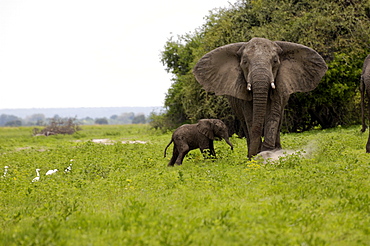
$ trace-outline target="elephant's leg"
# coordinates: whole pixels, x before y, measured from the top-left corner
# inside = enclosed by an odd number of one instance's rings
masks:
[[[368,140],[366,146],[366,153],[370,153],[370,129],[369,131],[369,135]]]
[[[280,137],[280,133],[282,124],[282,120],[284,115],[284,112],[282,112],[282,115],[280,119],[279,127],[276,133],[276,136],[275,149],[282,149]]]
[[[280,135],[281,123],[280,126],[277,132],[276,137],[275,149],[282,149],[280,138]]]
[[[216,158],[216,153],[215,153],[213,140],[209,140],[209,144],[210,154]]]
[[[210,141],[207,137],[201,138],[197,140],[199,140],[198,142],[199,146],[198,146],[202,155],[205,159],[208,159],[211,153],[210,146]]]
[[[368,119],[370,122],[370,89],[368,88],[367,87],[366,92],[368,100]],[[366,146],[366,153],[370,153],[370,131],[369,129],[369,133],[368,140]]]
[[[365,96],[366,90],[364,82],[364,79],[362,75],[361,78],[360,88],[361,100],[361,111],[362,127],[361,131],[364,132],[366,131],[367,127],[365,119]],[[368,101],[368,105],[370,104]],[[368,113],[370,112],[368,109]]]
[[[250,147],[251,145],[251,127],[253,123],[253,102],[251,101],[244,101],[243,110],[243,114],[244,120],[246,124],[244,130],[246,133],[247,143],[248,151],[248,157],[251,158],[251,155],[250,157],[249,153],[251,153]],[[258,145],[257,153],[261,152],[262,140],[262,138],[260,137],[256,140],[258,141],[257,145]]]
[[[241,127],[245,136],[248,150],[249,152],[250,140],[250,135],[248,129],[247,124],[243,119],[241,122],[241,125],[242,123]]]
[[[178,157],[179,153],[175,145],[173,148],[173,154],[168,164],[168,166],[174,166],[175,163]]]
[[[247,101],[236,98],[235,97],[227,96],[228,99],[231,107],[236,117],[240,120],[242,129],[246,137],[246,140],[248,149],[248,153],[250,153],[249,146],[250,148],[251,137],[250,132],[251,134],[250,127],[252,126],[253,116],[253,105],[252,101]]]
[[[271,110],[266,114],[264,134],[264,141],[262,145],[262,151],[278,149],[282,148],[281,147],[280,138],[281,116],[282,118],[282,107],[280,102],[271,102],[271,106],[270,104]]]
[[[180,165],[182,165],[183,160],[185,156],[190,150],[189,146],[185,145],[187,146],[182,146],[182,147],[178,149],[179,154],[175,162],[175,164]]]
[[[279,123],[275,120],[272,120],[266,123],[265,133],[265,136],[264,141],[262,145],[262,151],[270,150],[274,150],[276,147],[277,137],[278,133],[278,127]]]

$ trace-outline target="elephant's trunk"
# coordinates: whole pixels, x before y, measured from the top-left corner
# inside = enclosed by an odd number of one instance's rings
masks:
[[[231,150],[233,150],[233,146],[228,137],[226,137],[224,138],[226,142],[231,148]]]
[[[252,91],[253,89],[253,119],[250,134],[251,138],[250,141],[250,145],[248,154],[249,158],[258,154],[261,150],[263,130],[264,126],[267,107],[268,94],[270,86],[271,79],[265,74],[256,75],[252,82],[253,86]]]

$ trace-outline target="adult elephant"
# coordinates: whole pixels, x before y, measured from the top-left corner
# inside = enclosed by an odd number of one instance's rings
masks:
[[[265,150],[281,149],[280,138],[280,131],[284,107],[287,103],[290,95],[295,92],[307,92],[313,90],[317,86],[327,69],[326,63],[320,55],[311,48],[295,43],[279,41],[272,41],[262,38],[254,38],[247,42],[234,43],[217,48],[203,56],[194,67],[193,72],[196,78],[206,91],[213,92],[217,95],[226,95],[235,114],[243,123],[243,128],[247,137],[248,153],[249,158]]]
[[[364,61],[362,72],[360,85],[361,97],[361,103],[362,123],[362,130],[360,131],[365,132],[367,127],[367,126],[365,122],[365,110],[367,109],[367,114],[370,119],[370,102],[369,104],[370,96],[370,55],[368,55]],[[369,130],[368,142],[367,140],[366,149],[366,153],[370,153],[370,132]],[[365,96],[367,99],[368,103],[367,107],[365,105]]]

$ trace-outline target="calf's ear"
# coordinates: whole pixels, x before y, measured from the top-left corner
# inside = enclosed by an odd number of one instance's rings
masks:
[[[214,140],[214,137],[213,126],[211,122],[209,120],[203,119],[204,120],[199,120],[199,122],[197,124],[197,128],[200,133],[204,135],[211,140]]]

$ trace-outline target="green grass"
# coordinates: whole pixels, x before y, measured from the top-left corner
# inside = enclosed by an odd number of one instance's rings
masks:
[[[311,154],[306,159],[297,154],[281,158],[277,162],[248,161],[244,139],[232,138],[233,152],[224,141],[214,142],[218,159],[205,159],[198,150],[191,151],[185,159],[183,165],[171,168],[166,166],[171,155],[172,147],[168,149],[167,158],[163,158],[163,151],[170,139],[172,133],[162,134],[144,125],[124,125],[120,126],[83,126],[83,130],[70,136],[31,137],[32,128],[0,128],[0,167],[9,166],[8,176],[0,179],[0,245],[370,245],[370,155],[364,152],[368,133],[360,134],[360,126],[321,131],[317,130],[298,134],[282,134],[282,143],[285,148],[296,150],[304,149]],[[96,144],[90,140],[106,138],[116,141],[111,145]],[[40,182],[31,183],[36,168],[42,168]],[[147,144],[124,144],[120,142],[131,140],[147,141]],[[46,170],[58,168],[59,172],[51,176],[44,176]],[[73,158],[73,171],[69,173],[62,172],[70,163]]]

